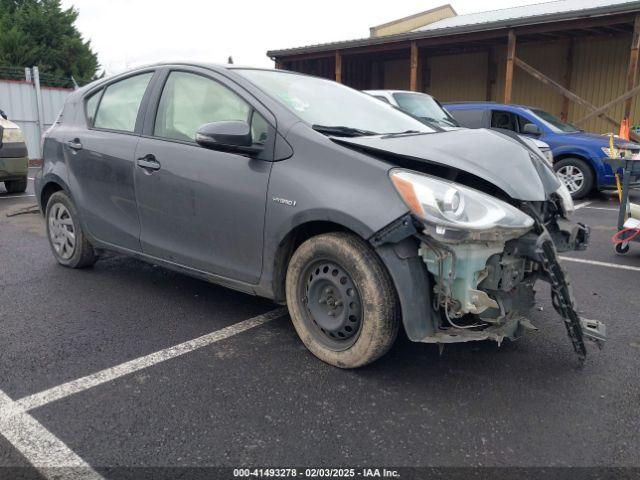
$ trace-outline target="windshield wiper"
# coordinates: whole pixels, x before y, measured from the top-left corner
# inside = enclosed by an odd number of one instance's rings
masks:
[[[420,119],[425,121],[428,122],[432,122],[438,124],[443,124],[447,126],[455,127],[459,127],[459,125],[457,125],[451,121],[447,119],[444,118],[440,119],[433,118],[431,117],[421,116]]]
[[[319,125],[315,124],[311,126],[315,130],[321,133],[329,135],[347,137],[356,137],[363,136],[378,135],[378,133],[366,130],[359,129],[351,127],[341,126],[331,126]]]
[[[387,138],[391,138],[403,136],[422,135],[420,134],[434,133],[432,132],[427,132],[415,130],[405,130],[407,131],[396,132],[386,133],[382,138],[386,139]]]

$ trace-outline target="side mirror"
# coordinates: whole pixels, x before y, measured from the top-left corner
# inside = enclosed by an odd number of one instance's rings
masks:
[[[241,121],[222,121],[205,124],[201,126],[196,133],[195,139],[198,144],[208,149],[247,153],[257,153],[262,150],[262,146],[253,144],[251,128],[247,122]]]
[[[522,133],[532,135],[538,136],[542,134],[542,132],[540,128],[535,124],[531,123],[528,123],[524,125]]]

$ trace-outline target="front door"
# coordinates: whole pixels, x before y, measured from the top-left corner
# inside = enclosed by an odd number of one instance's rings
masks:
[[[141,138],[135,154],[137,164],[135,174],[136,195],[141,226],[140,241],[145,254],[184,266],[249,283],[257,283],[261,272],[263,235],[266,195],[271,162],[236,153],[217,151],[198,146],[194,140],[197,129],[204,124],[217,121],[240,120],[251,123],[255,141],[272,145],[275,132],[259,112],[221,80],[199,72],[175,70],[169,73],[163,86],[156,96],[157,106],[150,109],[145,126],[146,135]],[[266,147],[263,154],[269,156]]]

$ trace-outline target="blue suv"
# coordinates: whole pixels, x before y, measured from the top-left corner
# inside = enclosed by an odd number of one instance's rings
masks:
[[[574,199],[582,198],[594,191],[615,186],[615,177],[610,167],[602,161],[608,156],[609,144],[609,136],[584,132],[569,124],[563,122],[552,114],[533,107],[485,102],[453,103],[443,105],[461,125],[470,128],[483,128],[506,129],[544,141],[551,147],[554,157],[554,168],[569,190]],[[629,142],[616,139],[616,146],[621,146]]]

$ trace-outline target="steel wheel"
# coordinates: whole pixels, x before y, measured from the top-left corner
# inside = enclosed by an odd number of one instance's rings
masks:
[[[350,275],[339,265],[332,261],[320,261],[314,263],[307,268],[305,274],[306,282],[301,293],[303,303],[306,307],[309,326],[318,340],[330,349],[338,351],[348,348],[356,342],[362,323],[362,306],[359,293]]]
[[[55,203],[50,210],[48,218],[49,228],[49,235],[51,243],[57,254],[63,259],[68,260],[73,256],[76,246],[76,230],[75,225],[68,209],[61,203]]]
[[[585,175],[577,166],[573,165],[564,165],[557,170],[557,173],[561,180],[566,186],[569,192],[573,194],[577,192],[583,187],[585,179]]]

